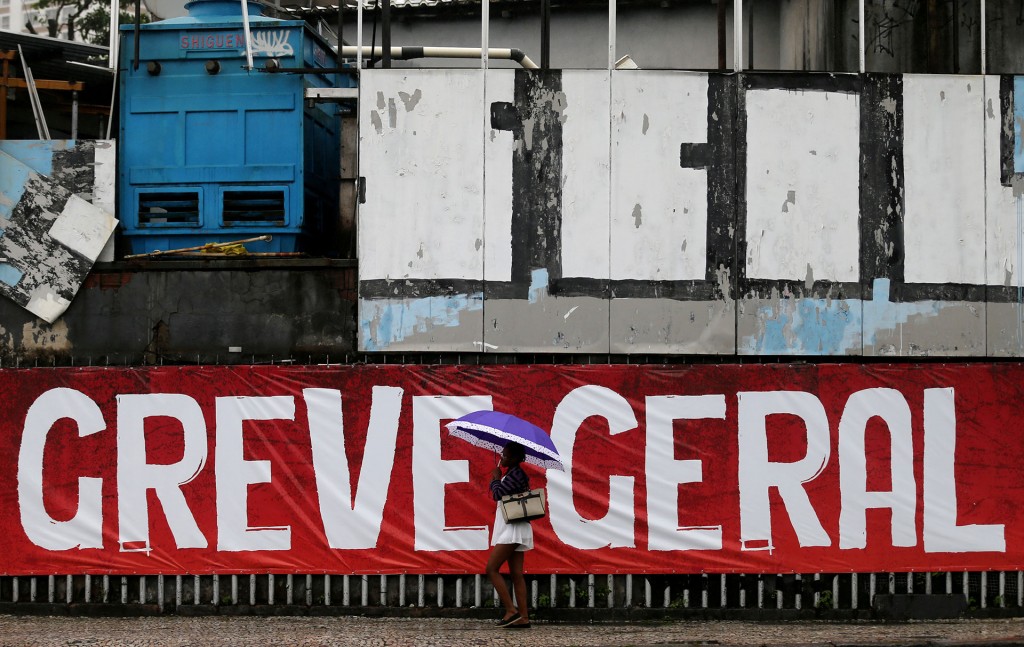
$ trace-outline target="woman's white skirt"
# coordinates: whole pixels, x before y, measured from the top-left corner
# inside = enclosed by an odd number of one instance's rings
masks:
[[[491,545],[506,544],[517,544],[516,551],[528,551],[534,547],[534,542],[531,524],[527,521],[523,522],[506,523],[502,514],[500,504],[496,508],[496,515],[494,523]]]

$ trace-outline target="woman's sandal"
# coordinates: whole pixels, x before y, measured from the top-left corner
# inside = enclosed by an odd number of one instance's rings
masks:
[[[524,621],[520,623],[521,618],[516,619],[508,624],[504,624],[502,628],[509,629],[527,629],[531,627],[529,620]]]
[[[502,628],[507,626],[519,620],[521,616],[517,612],[508,618],[501,618],[495,622],[495,626]]]

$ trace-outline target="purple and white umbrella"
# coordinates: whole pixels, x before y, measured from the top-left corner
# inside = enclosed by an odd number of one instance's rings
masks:
[[[451,422],[446,425],[451,435],[464,440],[476,446],[500,452],[508,442],[513,441],[523,446],[526,454],[525,462],[548,469],[563,469],[559,454],[549,435],[539,427],[516,416],[489,410],[482,410],[465,415]]]

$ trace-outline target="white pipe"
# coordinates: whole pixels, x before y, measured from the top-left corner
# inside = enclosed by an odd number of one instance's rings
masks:
[[[981,11],[981,73],[982,75],[986,74],[986,60],[987,56],[986,45],[986,0],[981,0],[980,13]]]
[[[105,138],[109,140],[111,137],[112,124],[114,115],[115,103],[119,80],[118,71],[115,67],[113,74],[111,97],[106,128],[106,133]]]
[[[858,45],[859,49],[859,70],[861,74],[865,73],[866,69],[865,40],[865,0],[859,0],[859,21],[858,19],[859,27]]]
[[[743,14],[742,6],[743,6],[742,0],[734,0],[734,71],[739,72],[743,70],[742,57],[743,53],[742,42],[742,26],[743,22],[742,18]]]
[[[357,71],[361,71],[363,66],[363,57],[362,53],[363,49],[363,3],[361,0],[357,2],[357,59],[357,63],[356,67]],[[342,45],[339,40],[339,46],[343,46]]]
[[[20,60],[25,78],[29,98],[39,139],[44,140],[49,140],[50,136],[37,91],[33,75],[24,56],[21,45],[18,43],[18,51]]]
[[[609,0],[608,21],[608,71],[614,70],[617,59],[616,54],[616,0]]]
[[[111,0],[109,9],[110,13],[109,30],[109,55],[108,66],[111,70],[117,68],[119,45],[119,4],[118,0]]]
[[[483,57],[481,48],[465,47],[438,47],[430,46],[424,47],[392,46],[390,50],[392,58],[398,60],[406,60],[414,58],[456,58],[475,59]],[[539,69],[539,66],[519,50],[508,48],[488,48],[487,57],[505,60],[516,60],[524,69]],[[372,47],[342,46],[342,55],[349,58],[356,56],[358,66],[365,52],[375,57],[383,55],[383,47]]]
[[[480,56],[482,69],[486,70],[488,67],[489,45],[489,8],[490,2],[487,0],[481,3],[482,12],[481,27],[481,49]]]
[[[246,50],[247,69],[252,70],[253,68],[253,61],[251,45],[251,35],[248,10],[247,5],[248,0],[240,0],[241,4]]]

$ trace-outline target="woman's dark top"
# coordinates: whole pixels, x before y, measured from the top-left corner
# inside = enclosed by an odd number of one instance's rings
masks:
[[[494,500],[499,501],[502,496],[525,492],[529,490],[529,479],[527,475],[521,467],[517,465],[510,468],[501,479],[495,479],[490,482],[490,489]]]

